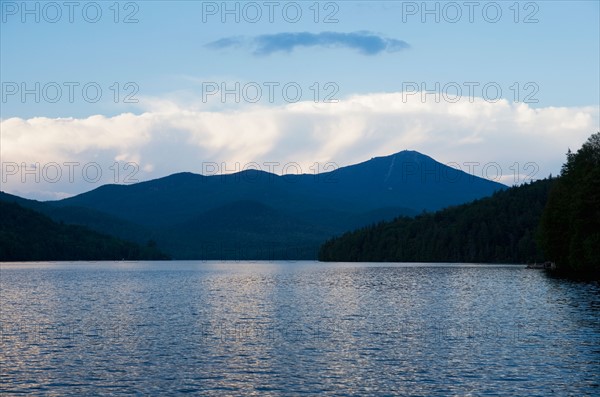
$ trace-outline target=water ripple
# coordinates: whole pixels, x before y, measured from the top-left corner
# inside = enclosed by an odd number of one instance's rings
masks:
[[[425,396],[476,395],[491,396],[600,395],[600,288],[598,283],[579,283],[548,278],[544,273],[513,266],[353,264],[232,262],[106,263],[84,263],[0,264],[0,391],[5,394],[58,395],[182,394],[203,395],[404,395]]]

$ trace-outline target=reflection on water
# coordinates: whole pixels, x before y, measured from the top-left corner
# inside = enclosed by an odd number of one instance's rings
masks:
[[[1,391],[11,394],[21,392],[62,395],[182,393],[264,395],[298,394],[361,395],[401,394],[406,395],[600,395],[598,376],[600,372],[600,288],[597,283],[578,283],[548,278],[543,272],[511,266],[351,264],[232,262],[103,263],[0,264],[0,328]]]

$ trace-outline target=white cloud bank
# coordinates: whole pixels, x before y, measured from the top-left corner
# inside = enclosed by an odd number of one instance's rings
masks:
[[[315,171],[314,162],[324,166],[328,161],[344,166],[406,149],[419,151],[445,163],[454,163],[480,176],[486,163],[498,163],[502,174],[501,182],[511,185],[522,181],[524,176],[535,171],[535,179],[558,173],[567,148],[578,149],[588,136],[599,129],[599,112],[596,106],[574,108],[558,107],[534,108],[501,100],[493,104],[477,97],[471,103],[467,97],[455,103],[430,100],[424,104],[418,95],[403,98],[402,93],[378,93],[350,97],[335,103],[300,102],[278,106],[251,105],[221,111],[207,110],[201,106],[192,108],[168,101],[146,101],[148,111],[137,115],[129,113],[110,117],[98,115],[82,119],[62,118],[10,118],[1,121],[2,190],[32,198],[53,199],[83,192],[107,183],[147,180],[183,171],[214,173],[214,167],[208,162],[225,163],[226,172],[234,171],[253,161],[266,171],[270,167],[279,174],[286,163],[297,162],[307,174]],[[488,168],[488,178],[496,179],[498,167]],[[124,168],[126,162],[136,163],[140,169]],[[281,165],[264,165],[275,161]]]

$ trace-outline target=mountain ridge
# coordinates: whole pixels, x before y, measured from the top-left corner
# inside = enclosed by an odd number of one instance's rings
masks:
[[[389,155],[379,157],[319,174],[279,175],[260,170],[250,169],[231,174],[207,175],[183,172],[152,180],[129,185],[108,184],[66,199],[28,204],[40,207],[57,221],[65,219],[104,232],[111,231],[110,222],[102,222],[102,213],[119,226],[111,233],[140,242],[155,239],[160,247],[182,247],[181,241],[187,241],[186,247],[165,251],[176,259],[203,259],[203,250],[194,248],[219,235],[223,244],[247,247],[251,259],[261,259],[252,252],[254,243],[257,252],[284,250],[302,252],[301,257],[283,259],[315,259],[319,244],[334,236],[353,229],[400,216],[413,216],[423,211],[432,211],[486,197],[507,186],[457,170],[415,151],[402,151]],[[273,227],[264,229],[252,208],[259,208],[266,226],[272,221]],[[184,226],[194,219],[201,219],[194,228]],[[216,221],[221,218],[228,219],[227,223]],[[259,207],[253,207],[249,203],[256,203]]]
[[[111,236],[93,231],[83,226],[58,223],[41,213],[30,208],[23,207],[15,201],[0,200],[0,261],[100,260],[165,260],[169,257],[157,250],[153,243],[149,242],[143,246]]]

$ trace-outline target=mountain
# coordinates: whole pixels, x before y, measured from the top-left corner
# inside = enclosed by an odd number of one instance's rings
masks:
[[[185,257],[200,257],[204,259],[216,259],[225,258],[236,260],[316,258],[316,249],[322,242],[325,236],[331,235],[334,231],[318,224],[311,223],[255,201],[238,201],[210,210],[183,223],[165,228],[158,237],[162,247],[170,252],[175,252]]]
[[[141,247],[136,244],[98,233],[81,226],[59,224],[39,212],[26,208],[14,202],[0,201],[0,261],[75,260],[120,260],[169,259],[166,255],[151,246]]]
[[[390,156],[378,157],[362,163],[315,175],[308,174],[280,176],[257,170],[248,170],[232,174],[207,176],[189,173],[181,173],[132,185],[105,185],[89,192],[59,201],[41,203],[43,212],[57,220],[84,225],[107,233],[113,224],[112,234],[142,242],[151,237],[174,258],[185,259],[315,259],[320,244],[331,237],[356,228],[385,220],[390,220],[400,215],[413,216],[425,210],[432,211],[487,196],[506,186],[453,169],[417,152],[403,151]]]
[[[556,183],[556,179],[548,179],[496,192],[490,197],[480,199],[468,204],[452,207],[433,213],[422,214],[414,218],[400,217],[390,222],[384,222],[357,230],[327,241],[320,249],[319,259],[323,261],[426,262],[457,262],[514,263],[539,262],[544,261],[544,256],[536,241],[538,226],[551,189]]]
[[[28,208],[41,213],[58,223],[81,225],[101,233],[110,235],[144,244],[148,241],[154,239],[154,233],[150,230],[140,225],[137,225],[100,211],[83,207],[73,206],[57,206],[52,202],[42,202],[23,198],[0,191],[0,201],[16,203],[25,208]]]
[[[89,192],[57,202],[59,206],[78,206],[95,209],[141,225],[163,226],[184,222],[192,216],[232,203],[245,200],[257,201],[275,209],[298,215],[304,219],[320,219],[322,210],[355,214],[391,207],[409,212],[438,209],[489,195],[506,186],[484,179],[475,177],[437,162],[429,157],[413,151],[404,151],[394,155],[376,158],[366,162],[315,175],[308,174],[279,176],[262,171],[249,170],[227,175],[206,176],[188,173],[180,173],[163,178],[131,185],[106,185]]]

